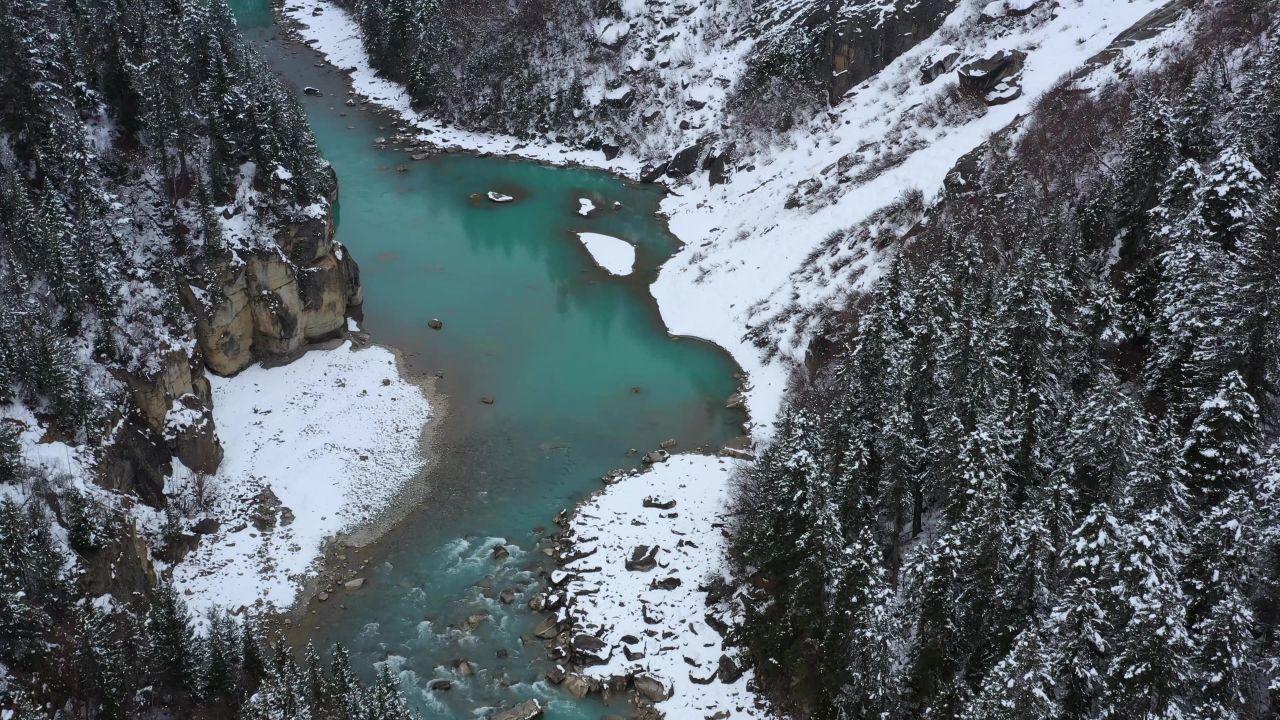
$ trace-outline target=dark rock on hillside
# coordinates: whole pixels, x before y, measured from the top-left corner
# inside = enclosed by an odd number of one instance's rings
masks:
[[[83,557],[85,571],[84,580],[88,598],[110,593],[114,598],[132,598],[147,596],[155,586],[157,577],[146,542],[131,521],[110,537],[102,548]]]
[[[96,467],[96,481],[102,487],[128,495],[136,496],[142,503],[154,508],[162,508],[166,505],[163,490],[166,478],[171,471],[171,454],[162,435],[135,416],[129,416],[113,436],[113,442],[103,450]]]
[[[729,684],[735,683],[744,673],[743,669],[732,658],[727,655],[722,655],[719,659],[718,664],[717,675],[722,683]]]
[[[631,106],[635,99],[636,95],[634,89],[628,86],[609,93],[605,96],[605,101],[609,106],[617,108],[627,108]]]
[[[962,54],[952,46],[944,46],[931,53],[922,64],[920,69],[921,81],[926,84],[931,82],[951,71]]]
[[[714,136],[708,135],[700,139],[695,143],[677,152],[667,164],[667,175],[674,178],[682,178],[691,175],[700,168],[709,146],[715,140]]]
[[[732,158],[735,147],[731,145],[709,155],[709,180],[711,185],[717,185],[727,183],[732,173]]]
[[[895,59],[928,37],[939,28],[946,17],[958,5],[957,0],[920,0],[916,2],[886,4],[876,0],[836,0],[822,3],[828,18],[824,50],[825,76],[829,101],[837,105],[848,90],[880,71]]]
[[[175,454],[182,463],[194,471],[209,474],[215,473],[223,458],[223,449],[215,431],[212,409],[208,403],[193,395],[185,395],[177,400],[183,411],[179,414],[181,419],[170,428]]]
[[[989,105],[996,105],[1011,101],[1021,94],[1020,79],[1026,54],[1016,50],[1003,50],[993,55],[967,63],[958,70],[959,82],[962,88],[982,94]]]
[[[601,150],[606,160],[611,160],[615,158],[620,154],[621,150],[620,146],[610,143],[603,143],[601,146]]]
[[[657,566],[656,555],[659,549],[658,546],[639,545],[634,548],[629,557],[624,564],[626,569],[630,571],[647,572],[652,570]]]
[[[647,164],[642,167],[639,177],[640,182],[645,183],[653,183],[658,181],[668,170],[668,164],[665,162],[654,164]]]

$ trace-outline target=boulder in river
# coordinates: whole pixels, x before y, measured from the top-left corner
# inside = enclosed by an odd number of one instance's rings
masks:
[[[535,635],[542,639],[553,639],[558,635],[560,630],[558,621],[553,617],[548,617],[539,623],[534,630]]]
[[[578,699],[584,698],[594,690],[596,684],[594,680],[579,674],[574,673],[566,676],[560,687],[572,696]]]
[[[305,95],[312,96],[320,96],[322,93],[318,88],[310,86],[306,86],[303,91]]]
[[[486,194],[487,198],[491,201],[500,204],[513,202],[515,197],[494,191],[488,191]]]
[[[670,457],[666,450],[656,450],[648,453],[642,458],[642,462],[647,465],[651,465],[664,462]]]
[[[508,709],[498,711],[491,716],[490,720],[533,720],[543,715],[543,709],[540,703],[537,699],[530,699],[520,704]]]
[[[363,578],[356,577],[344,583],[344,587],[348,590],[358,590],[362,588],[365,581]]]
[[[432,318],[427,322],[427,326],[431,329],[435,330],[439,330],[443,328],[443,323],[440,319],[436,318]]]

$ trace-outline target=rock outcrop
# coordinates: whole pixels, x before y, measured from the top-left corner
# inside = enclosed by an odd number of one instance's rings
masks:
[[[133,408],[126,412],[111,440],[99,454],[96,475],[101,486],[137,496],[144,503],[159,508],[165,504],[163,488],[175,457],[194,472],[214,473],[224,457],[214,422],[212,395],[205,369],[221,375],[235,374],[257,360],[291,358],[307,344],[339,336],[345,331],[347,311],[364,300],[358,267],[344,247],[334,241],[332,214],[328,213],[288,223],[276,233],[274,247],[226,255],[205,274],[212,279],[203,287],[192,284],[180,288],[184,303],[195,319],[196,356],[183,349],[170,350],[148,374],[120,374],[133,399]]]
[[[212,270],[217,280],[204,288],[189,286],[182,289],[185,303],[196,319],[196,336],[205,365],[219,375],[235,374],[257,360],[294,356],[304,345],[335,337],[343,332],[348,308],[362,304],[363,295],[358,266],[345,247],[335,241],[331,212],[323,216],[287,224],[275,237],[279,250],[257,250],[229,257]]]
[[[922,0],[918,2],[885,4],[876,0],[836,0],[817,4],[811,21],[826,28],[823,57],[825,78],[829,101],[837,105],[849,90],[881,70],[898,57],[931,35],[959,3],[955,0]]]
[[[1006,103],[1021,96],[1021,75],[1026,54],[1017,50],[1002,50],[988,57],[974,60],[965,64],[957,71],[960,87],[982,95],[987,105],[996,105]]]

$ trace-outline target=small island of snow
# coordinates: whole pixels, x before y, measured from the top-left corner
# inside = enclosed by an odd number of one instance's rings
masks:
[[[496,203],[508,203],[514,200],[512,196],[493,191],[489,191],[487,194],[488,199]]]
[[[597,264],[613,275],[625,276],[632,272],[635,260],[635,248],[626,241],[610,236],[596,233],[580,232],[577,235]]]
[[[578,198],[579,206],[578,214],[586,218],[589,214],[597,208],[590,199],[586,198]]]

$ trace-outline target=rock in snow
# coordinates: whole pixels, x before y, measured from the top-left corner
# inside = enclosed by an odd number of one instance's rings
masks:
[[[494,191],[490,191],[486,193],[489,200],[495,203],[508,203],[513,201],[514,197]]]

